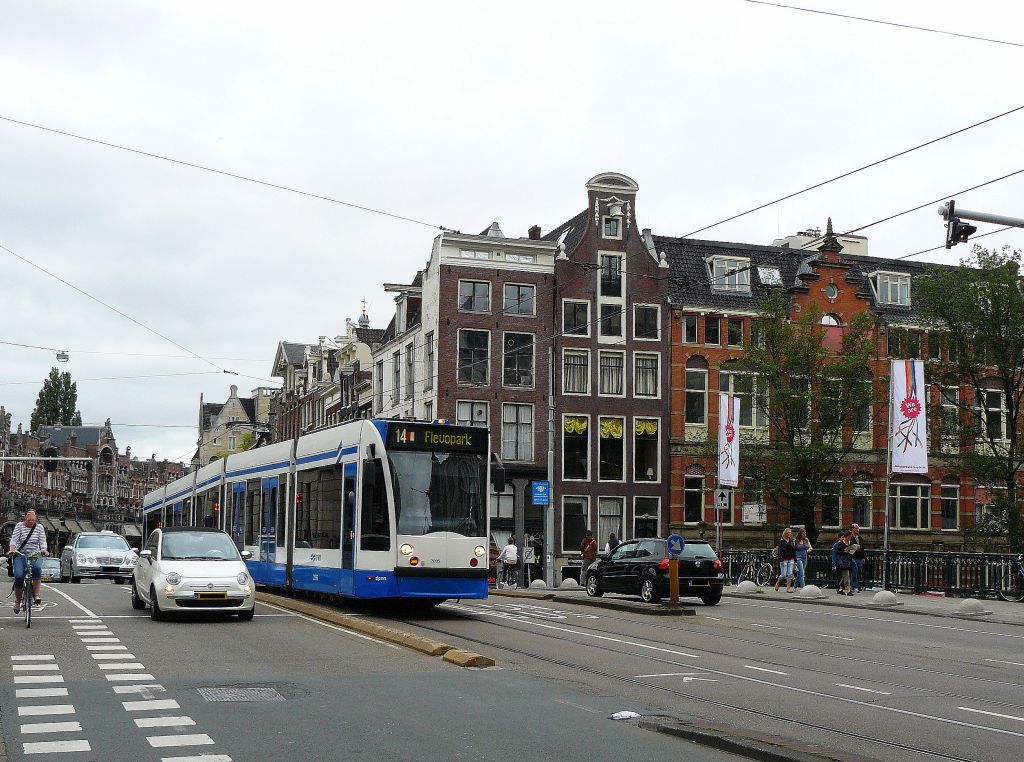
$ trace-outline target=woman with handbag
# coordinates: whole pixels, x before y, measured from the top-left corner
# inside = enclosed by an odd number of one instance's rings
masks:
[[[808,537],[805,529],[800,529],[797,533],[795,542],[796,556],[796,588],[799,589],[805,587],[805,573],[808,562],[809,554],[813,549]]]
[[[774,589],[778,591],[784,578],[787,582],[786,593],[793,592],[794,577],[793,573],[796,555],[796,549],[792,529],[787,527],[784,531],[776,549],[779,563],[779,575]]]
[[[837,594],[853,595],[850,578],[850,572],[852,564],[852,557],[848,550],[851,546],[849,539],[850,532],[843,531],[832,548],[832,566],[834,571],[838,571],[841,577],[837,587]]]

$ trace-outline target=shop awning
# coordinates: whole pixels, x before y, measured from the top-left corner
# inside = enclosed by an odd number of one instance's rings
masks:
[[[123,532],[124,536],[129,537],[141,537],[142,535],[141,531],[138,525],[132,524],[124,524],[123,527]]]
[[[83,531],[79,523],[75,520],[71,519],[67,519],[66,522],[67,530],[73,533],[77,533]]]
[[[45,531],[54,531],[55,527],[51,520],[46,517],[39,518],[39,522],[43,527]]]

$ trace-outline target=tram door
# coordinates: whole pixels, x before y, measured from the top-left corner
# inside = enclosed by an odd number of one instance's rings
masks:
[[[279,477],[263,478],[261,485],[263,498],[262,505],[262,510],[259,560],[264,562],[275,563],[276,561],[279,488]]]
[[[356,493],[356,463],[349,463],[344,465],[343,470],[342,509],[341,564],[342,572],[339,579],[339,593],[346,594],[354,594],[354,570],[355,527]]]
[[[244,546],[244,529],[245,525],[244,516],[246,486],[245,482],[235,482],[232,488],[232,498],[230,514],[230,518],[228,530],[237,548],[241,551]]]

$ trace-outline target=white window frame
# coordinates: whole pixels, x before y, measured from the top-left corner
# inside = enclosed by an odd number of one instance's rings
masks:
[[[536,388],[537,350],[537,342],[535,334],[521,331],[507,331],[502,333],[502,343],[503,349],[501,357],[502,375],[501,384],[503,388],[516,389],[531,390]],[[530,337],[530,341],[528,345],[531,350],[531,368],[529,372],[531,380],[531,384],[510,384],[505,381],[505,360],[508,353],[504,348],[507,342],[507,338],[510,334],[520,336],[526,336]]]
[[[405,366],[406,378],[404,386],[404,399],[408,401],[413,399],[415,394],[415,369],[416,365],[415,356],[415,343],[408,343],[405,348]]]
[[[706,492],[706,477],[698,475],[683,475],[683,493],[682,514],[683,524],[693,526],[697,525],[703,521],[706,504],[705,496]],[[700,509],[699,518],[695,521],[686,520],[686,498],[688,493],[694,493],[699,490],[690,489],[686,487],[687,480],[698,480],[700,483]]]
[[[660,342],[661,338],[661,312],[659,304],[645,303],[633,303],[633,340],[643,342]],[[657,335],[655,338],[643,338],[638,336],[636,330],[636,316],[638,308],[649,309],[654,309],[656,315],[655,320],[655,324]]]
[[[618,526],[614,531],[617,537],[622,538],[626,521],[626,498],[623,496],[611,495],[599,495],[597,499],[598,509],[596,537],[599,549],[603,549],[603,542],[607,542],[608,532],[602,522],[602,518],[605,514],[602,513],[602,502],[614,502],[618,504],[619,508],[619,522]]]
[[[592,369],[590,363],[591,353],[590,349],[564,348],[562,362],[562,394],[570,396],[590,396],[592,392]],[[567,358],[570,354],[575,355],[581,355],[586,357],[586,368],[585,391],[579,392],[568,390],[567,377]]]
[[[598,301],[598,314],[596,319],[598,332],[599,341],[603,343],[621,344],[625,343],[627,337],[626,324],[626,310],[623,299],[605,298]],[[617,334],[613,333],[604,333],[603,328],[603,319],[601,313],[604,307],[614,308],[619,315],[621,332]]]
[[[737,316],[726,316],[726,348],[738,348],[742,347],[745,336],[745,322],[744,318]],[[731,327],[734,323],[738,323],[740,327],[740,342],[737,344],[732,343],[731,331]]]
[[[433,401],[425,401],[423,404],[424,420],[430,421],[434,420],[433,409]]]
[[[860,480],[852,482],[851,505],[851,513],[853,517],[853,523],[858,523],[856,520],[856,506],[857,498],[862,497],[867,497],[868,501],[866,518],[859,523],[860,528],[865,529],[871,528],[873,521],[873,482]],[[859,494],[858,490],[864,489],[865,485],[867,489],[867,495]]]
[[[562,462],[562,480],[567,482],[584,483],[592,481],[593,473],[593,460],[592,456],[593,452],[593,429],[591,424],[592,418],[591,414],[579,413],[563,413],[561,420],[561,450],[559,454]],[[569,417],[587,419],[587,477],[583,479],[575,477],[570,477],[566,476],[565,464],[565,419]]]
[[[988,413],[995,411],[1000,412],[1000,437],[994,440],[1000,442],[1007,442],[1007,414],[1006,395],[1004,390],[981,388],[984,404],[979,407],[975,401],[975,416],[983,428],[981,435],[977,437],[977,442],[988,442]],[[988,403],[988,396],[990,392],[999,395],[999,408],[989,408]],[[976,399],[979,389],[974,389]]]
[[[490,416],[489,417],[490,403],[485,400],[456,399],[455,416],[458,425],[462,425],[477,426],[483,428],[489,428]],[[475,422],[474,411],[476,405],[482,405],[485,413],[482,427]],[[461,405],[468,405],[470,412],[470,418],[459,418],[459,409]]]
[[[662,395],[661,380],[662,371],[661,354],[658,352],[634,351],[632,359],[632,392],[634,397],[645,399],[660,399]],[[655,375],[655,382],[656,392],[652,395],[645,394],[641,395],[637,391],[636,363],[637,357],[646,358],[653,358],[656,360]]]
[[[910,274],[881,270],[871,273],[879,303],[884,304],[904,306],[912,306],[911,290],[912,280]],[[905,280],[907,288],[907,298],[906,303],[900,299],[901,285]],[[894,284],[896,288],[897,296],[896,301],[889,299]],[[886,285],[883,293],[882,285],[883,277]]]
[[[457,303],[457,311],[466,314],[490,314],[493,303],[493,290],[492,283],[488,280],[481,280],[469,278],[460,278],[457,283],[457,291],[456,295]],[[461,301],[461,285],[464,283],[481,284],[486,284],[487,288],[487,296],[488,306],[486,310],[468,309],[463,309]]]
[[[750,258],[713,256],[706,259],[706,266],[710,283],[712,290],[750,293]],[[716,275],[716,270],[722,270],[722,275]]]
[[[956,490],[956,501],[955,524],[952,528],[940,527],[941,531],[948,532],[957,532],[960,528],[960,522],[959,518],[960,514],[961,494],[960,485],[944,484],[940,484],[940,526],[944,522],[944,503],[950,499],[945,494],[946,490]]]
[[[695,314],[685,314],[682,319],[682,343],[687,344],[697,344],[699,337],[699,315]],[[693,339],[692,341],[687,338],[687,322],[692,319],[693,323]]]
[[[460,328],[456,333],[456,360],[455,364],[456,376],[456,383],[461,386],[486,386],[490,384],[491,348],[491,331],[486,329],[468,328]],[[460,368],[459,367],[459,356],[461,340],[461,334],[465,331],[485,332],[487,336],[486,364],[485,379],[482,381],[464,381],[459,379]]]
[[[713,315],[704,315],[704,328],[703,343],[705,346],[716,347],[721,347],[721,323],[723,319],[723,316],[719,314]],[[709,320],[717,321],[718,327],[718,341],[714,343],[707,342],[707,328]]]
[[[435,373],[434,366],[435,353],[434,336],[434,332],[432,331],[425,334],[424,351],[424,377],[423,390],[431,390],[434,386],[434,377]]]
[[[627,375],[626,352],[621,350],[598,350],[597,385],[598,396],[602,397],[623,398],[627,397],[627,387],[628,379]],[[601,392],[601,356],[606,354],[612,354],[619,355],[622,359],[622,381],[621,385],[622,391],[620,394],[608,393]]]
[[[537,303],[537,288],[536,284],[521,282],[506,282],[502,284],[502,314],[506,316],[517,317],[536,317]],[[529,288],[533,290],[532,307],[531,313],[517,312],[508,312],[508,305],[505,296],[505,288],[508,286],[514,286],[518,288]]]
[[[512,519],[514,516],[514,503],[515,491],[511,484],[507,484],[504,492],[498,493],[491,491],[489,494],[489,517],[492,519]],[[502,506],[507,504],[507,514],[502,514]]]
[[[750,395],[752,425],[739,424],[742,429],[756,431],[766,431],[769,427],[767,416],[767,411],[759,409],[756,403],[758,392],[758,383],[759,379],[757,375],[750,372],[719,369],[719,393],[724,391],[736,395],[734,380],[737,376],[748,376],[752,378],[752,387]],[[720,389],[723,377],[727,377],[729,381],[729,388],[725,390]],[[759,420],[761,425],[758,425]]]
[[[638,511],[637,506],[638,501],[643,500],[654,500],[657,506],[656,513],[656,532],[655,536],[661,535],[661,517],[662,501],[660,496],[650,495],[651,496],[641,495],[635,495],[633,499],[632,514],[632,527],[633,525],[632,538],[640,537],[636,527],[637,515]]]
[[[588,528],[592,526],[592,517],[590,513],[590,496],[586,495],[562,495],[562,524],[560,528],[562,552],[564,554],[580,555],[580,550],[578,545],[571,547],[566,547],[565,542],[565,525],[564,521],[565,513],[565,503],[570,500],[575,501],[582,502],[584,508],[585,524]]]
[[[392,364],[391,373],[393,386],[391,396],[392,404],[397,404],[401,398],[401,357],[402,353],[400,348],[396,351],[392,352]]]
[[[623,483],[630,480],[630,461],[628,456],[629,450],[627,446],[627,435],[628,433],[626,428],[629,418],[623,415],[597,415],[596,420],[597,425],[594,432],[594,436],[597,441],[597,466],[596,481],[604,483]],[[601,467],[602,454],[600,430],[601,420],[607,418],[621,420],[623,427],[622,448],[622,479],[606,479],[601,477]]]
[[[502,455],[502,460],[506,462],[533,462],[536,454],[536,418],[534,405],[529,403],[502,403],[502,427],[501,431],[502,441],[501,449]],[[530,449],[529,458],[506,456],[505,450],[504,427],[506,423],[505,416],[505,410],[511,407],[517,408],[517,412],[515,424],[517,428],[516,448],[518,451],[519,439],[518,427],[524,425],[519,418],[518,408],[529,408],[531,412],[530,431]],[[516,455],[522,455],[517,452]]]
[[[562,300],[561,317],[560,315],[562,328],[561,333],[562,336],[578,338],[589,338],[591,335],[591,327],[594,322],[592,315],[592,303],[590,300],[565,298]],[[587,319],[584,325],[585,333],[570,333],[566,332],[565,317],[565,309],[567,304],[585,304],[587,307]]]
[[[601,238],[608,240],[622,240],[623,236],[624,220],[622,217],[607,215],[602,215],[601,222]],[[608,235],[606,232],[606,223],[609,221],[615,221],[617,224],[617,235]]]
[[[631,428],[633,451],[633,457],[634,471],[631,471],[631,481],[637,484],[660,484],[662,480],[663,427],[661,417],[638,415],[631,419]],[[637,480],[635,476],[635,465],[637,460],[636,451],[637,436],[636,433],[636,423],[640,420],[652,420],[657,422],[658,428],[658,432],[656,440],[657,444],[655,466],[655,479],[651,480]]]
[[[931,531],[931,483],[895,483],[890,485],[887,500],[886,510],[891,512],[890,527],[904,531]],[[924,490],[923,507],[920,495],[916,498],[918,502],[918,526],[907,527],[900,525],[900,512],[898,503],[899,497],[893,495],[894,490],[897,494],[902,487],[911,487]],[[923,513],[925,521],[924,526],[920,526]]]

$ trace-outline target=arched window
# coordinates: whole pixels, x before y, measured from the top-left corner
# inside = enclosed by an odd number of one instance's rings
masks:
[[[820,323],[824,326],[828,326],[837,327],[842,325],[840,318],[834,314],[825,314],[822,318]]]

